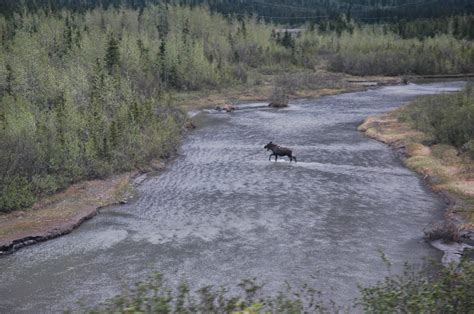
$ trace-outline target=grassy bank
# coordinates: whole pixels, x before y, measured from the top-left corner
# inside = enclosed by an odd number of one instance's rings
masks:
[[[472,142],[474,133],[474,102],[472,87],[467,87],[464,91],[452,94],[423,97],[404,107],[383,115],[370,117],[360,126],[359,130],[364,131],[368,136],[388,144],[402,152],[405,157],[404,161],[407,166],[418,173],[427,181],[434,191],[442,193],[451,199],[451,205],[445,216],[450,220],[458,223],[458,231],[474,228],[474,167]]]

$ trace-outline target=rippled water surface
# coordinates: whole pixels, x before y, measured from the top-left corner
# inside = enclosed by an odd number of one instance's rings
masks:
[[[419,95],[458,90],[463,83],[437,83],[435,84],[399,86],[297,102],[284,109],[271,109],[255,104],[243,106],[232,114],[203,113],[196,116],[200,127],[185,139],[180,156],[159,176],[151,177],[139,186],[139,195],[135,201],[127,205],[108,208],[69,235],[20,250],[12,255],[0,258],[0,312],[51,312],[74,306],[78,300],[86,304],[95,304],[120,292],[122,288],[145,278],[152,271],[161,271],[173,284],[185,279],[194,287],[211,284],[235,286],[241,279],[256,277],[265,284],[265,293],[274,293],[284,287],[285,281],[296,287],[306,283],[316,288],[324,288],[329,296],[340,302],[347,302],[357,296],[357,284],[367,285],[383,278],[388,273],[378,251],[383,251],[398,269],[406,261],[417,263],[427,256],[440,257],[438,253],[422,241],[422,229],[439,217],[444,204],[426,188],[418,177],[405,168],[389,148],[357,132],[356,128],[367,116],[395,108]],[[276,163],[268,161],[268,153],[262,148],[269,140],[293,148],[299,163],[289,163],[285,157]]]

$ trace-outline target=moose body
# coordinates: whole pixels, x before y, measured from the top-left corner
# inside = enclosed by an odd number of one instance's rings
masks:
[[[277,160],[278,156],[288,156],[290,160],[290,162],[294,160],[296,162],[297,162],[296,157],[292,155],[292,150],[288,148],[279,146],[271,142],[264,146],[264,148],[268,150],[266,151],[271,150],[273,154],[270,154],[269,159],[270,161],[272,156],[275,156],[275,163]]]

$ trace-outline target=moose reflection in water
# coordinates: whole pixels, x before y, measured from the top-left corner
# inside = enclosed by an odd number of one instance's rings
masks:
[[[270,161],[272,156],[275,156],[275,162],[277,161],[277,157],[280,156],[288,156],[290,160],[290,163],[293,159],[296,163],[297,162],[296,157],[292,155],[292,151],[291,149],[274,144],[271,142],[264,146],[265,149],[273,151],[271,155],[270,153],[269,159]]]

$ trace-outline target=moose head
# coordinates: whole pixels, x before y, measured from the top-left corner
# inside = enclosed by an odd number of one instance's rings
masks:
[[[271,140],[267,145],[264,146],[264,149],[267,149],[267,151],[271,149],[271,147],[274,145]]]

